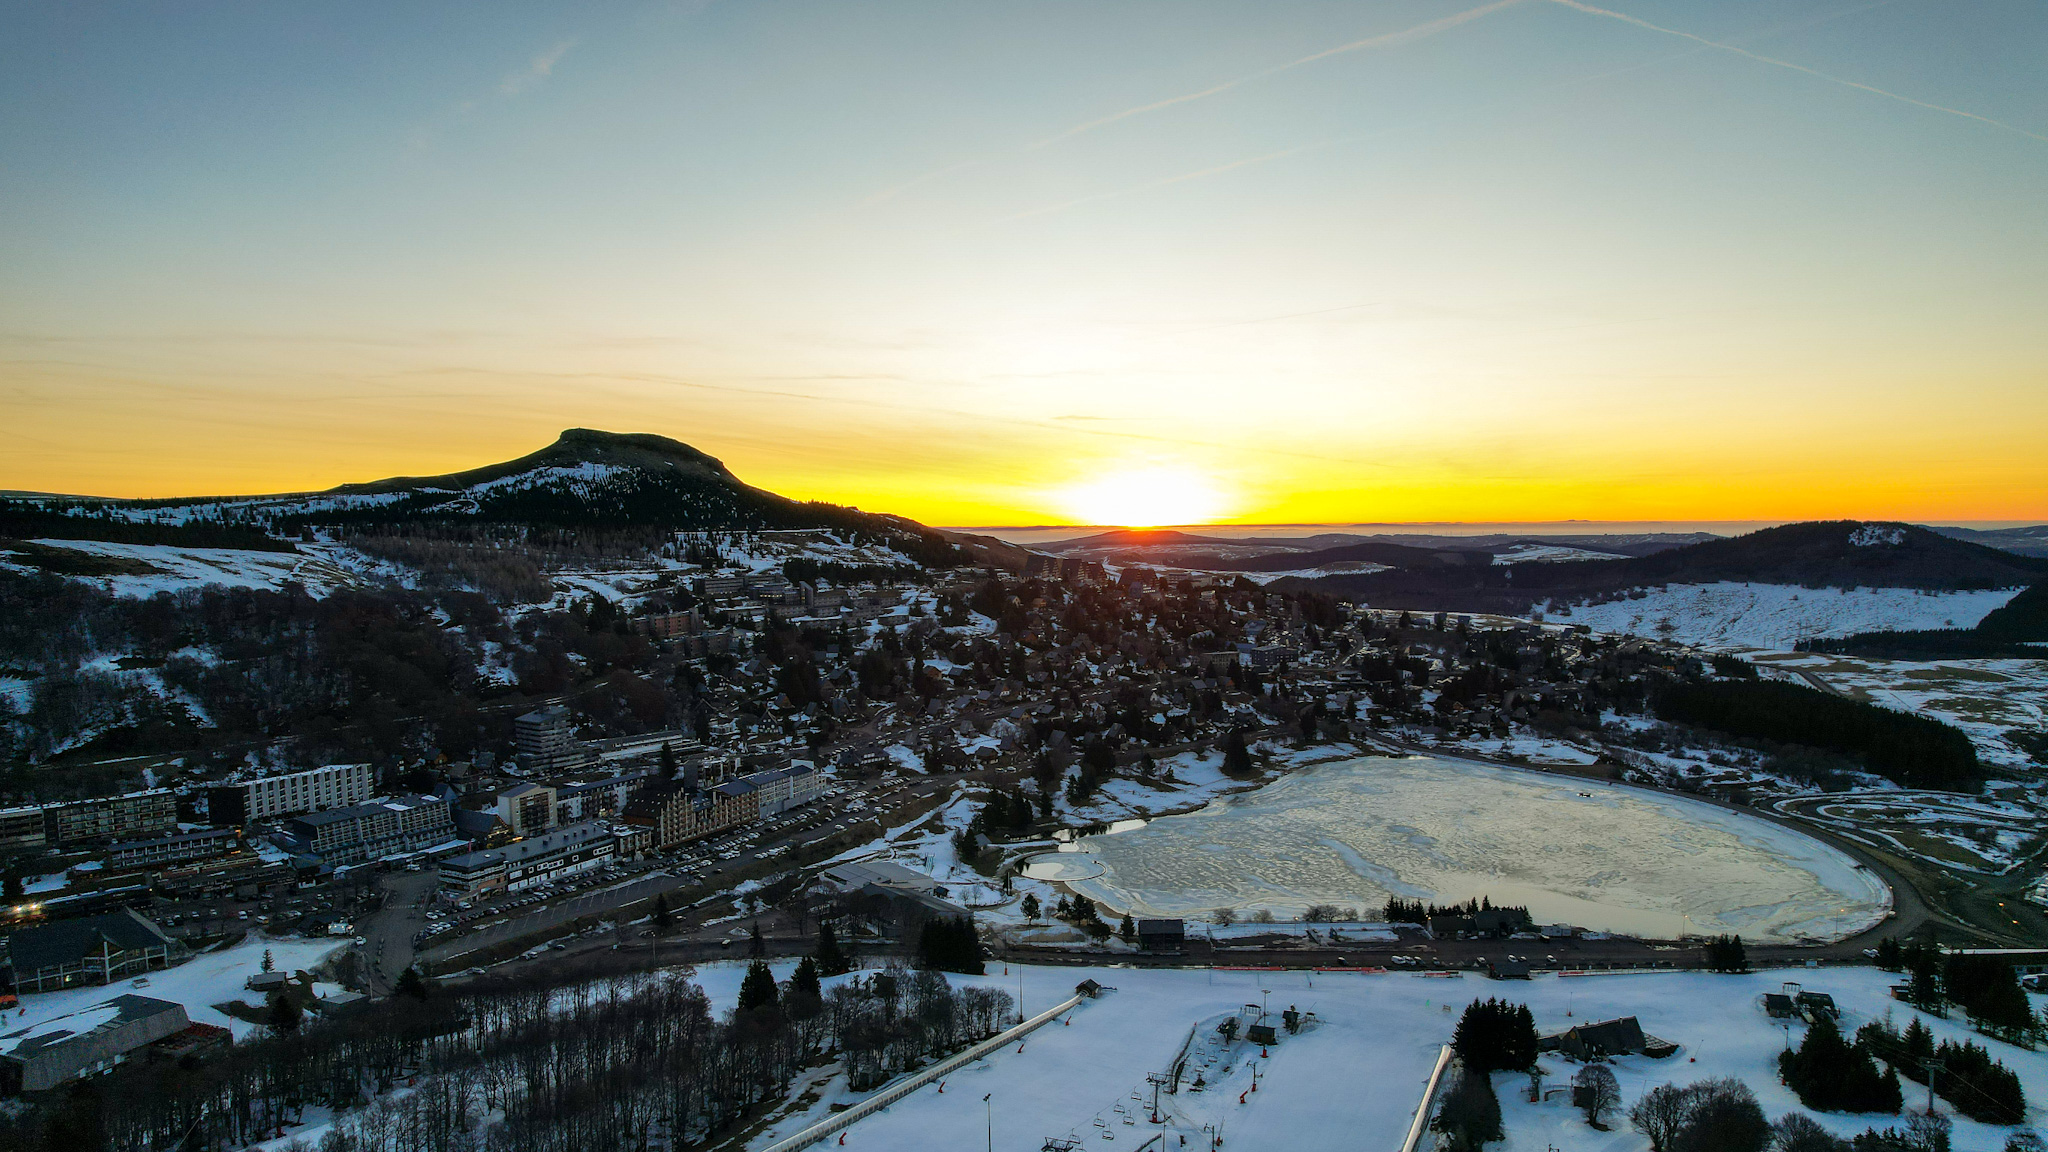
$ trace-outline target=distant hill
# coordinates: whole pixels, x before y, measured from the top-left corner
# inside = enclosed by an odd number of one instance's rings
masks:
[[[1611,595],[1651,585],[1742,582],[1848,588],[1879,587],[1948,590],[2008,588],[2032,584],[2048,576],[2048,559],[2021,556],[1907,524],[1831,521],[1793,524],[1626,559],[1465,567],[1403,568],[1382,572],[1284,581],[1380,606],[1519,613],[1542,601]]]
[[[445,475],[391,478],[313,493],[139,501],[52,498],[11,502],[8,511],[26,528],[44,536],[115,540],[175,535],[180,543],[197,543],[202,534],[220,546],[258,546],[265,535],[284,539],[316,526],[497,525],[552,529],[625,528],[687,531],[829,529],[879,540],[930,567],[967,563],[970,555],[914,521],[818,502],[797,501],[743,483],[715,458],[669,437],[570,428],[544,449],[513,460]]]
[[[1931,529],[1946,536],[1992,547],[2022,555],[2048,558],[2048,524],[2003,529],[1985,530],[1956,527],[1938,527]]]
[[[1492,563],[1493,554],[1490,549],[1460,548],[1423,548],[1383,542],[1365,542],[1304,552],[1284,552],[1239,558],[1210,554],[1184,554],[1170,561],[1174,566],[1192,569],[1249,572],[1271,572],[1304,570],[1340,563],[1368,563],[1385,565],[1392,568],[1418,568],[1422,569],[1484,567]]]

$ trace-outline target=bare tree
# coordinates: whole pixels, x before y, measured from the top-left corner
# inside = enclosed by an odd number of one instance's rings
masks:
[[[1605,1064],[1589,1064],[1581,1068],[1574,1080],[1574,1103],[1584,1110],[1589,1124],[1597,1128],[1604,1127],[1600,1120],[1606,1113],[1618,1107],[1621,1101],[1618,1083],[1612,1071]]]
[[[1651,1152],[1665,1152],[1684,1124],[1691,1109],[1687,1091],[1671,1084],[1664,1084],[1651,1089],[1642,1096],[1628,1114],[1630,1122],[1650,1140]]]

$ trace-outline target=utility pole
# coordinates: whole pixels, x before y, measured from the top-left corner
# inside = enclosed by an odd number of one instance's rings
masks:
[[[987,1135],[987,1146],[988,1152],[992,1152],[993,1147],[992,1132],[992,1106],[991,1101],[992,1093],[984,1095],[986,1129]]]

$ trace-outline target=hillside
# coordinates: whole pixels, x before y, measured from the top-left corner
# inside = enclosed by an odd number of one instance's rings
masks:
[[[2048,575],[2048,559],[2021,556],[1907,524],[1830,521],[1786,525],[1732,538],[1714,540],[1627,559],[1462,567],[1404,568],[1367,574],[1333,576],[1302,582],[1319,590],[1379,606],[1521,613],[1538,604],[1606,600],[1633,589],[1669,584],[1760,584],[1839,588],[1900,588],[1933,591],[1959,591],[2010,588],[2031,584]]]
[[[889,546],[927,567],[966,563],[969,555],[915,522],[829,504],[793,500],[743,483],[715,458],[669,437],[570,428],[546,448],[516,459],[445,475],[395,478],[339,486],[327,492],[141,501],[46,498],[10,502],[5,511],[6,531],[26,537],[290,549],[282,540],[315,530],[474,530],[492,527],[572,530],[739,531],[825,529]]]

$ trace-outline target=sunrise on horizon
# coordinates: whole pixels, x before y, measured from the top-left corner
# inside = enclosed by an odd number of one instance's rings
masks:
[[[1788,519],[1835,516],[1991,521],[2048,517],[2048,254],[2041,225],[2048,147],[2040,12],[2023,4],[1660,4],[1640,11],[1525,0],[1472,6],[1440,3],[1036,7],[667,5],[396,10],[219,5],[196,11],[52,7],[14,12],[0,82],[7,213],[0,221],[5,489],[135,497],[291,491],[466,468],[532,451],[572,425],[668,435],[718,456],[749,484],[947,524]],[[1181,494],[1142,503],[1089,496],[1119,476],[1188,477]]]
[[[2048,1152],[2048,0],[626,0],[66,2],[0,5],[0,1152]]]

